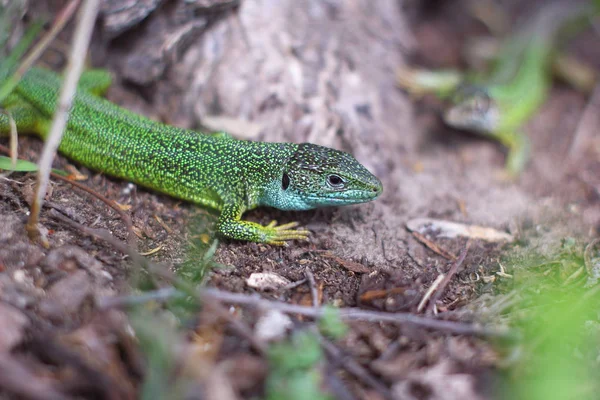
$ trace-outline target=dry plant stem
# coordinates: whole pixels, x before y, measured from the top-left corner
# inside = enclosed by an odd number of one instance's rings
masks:
[[[418,232],[412,232],[412,234],[417,240],[423,244],[428,248],[437,254],[449,260],[456,260],[457,257],[446,250],[442,248],[435,243],[425,237],[425,236]]]
[[[355,308],[340,308],[338,311],[342,320],[349,321],[386,322],[398,324],[409,324],[421,327],[458,334],[464,334],[505,339],[514,339],[516,335],[505,329],[486,328],[477,325],[451,321],[447,321],[405,313],[391,313],[363,310]],[[308,307],[263,299],[257,295],[250,295],[227,292],[212,288],[202,288],[198,293],[198,298],[211,298],[223,302],[235,304],[248,305],[266,309],[274,309],[282,312],[296,314],[319,319],[325,311],[322,307]],[[165,288],[158,291],[148,293],[138,296],[117,296],[100,299],[97,305],[100,309],[121,308],[142,304],[149,301],[165,301],[174,297],[187,295],[174,288]],[[59,219],[68,220],[62,214]],[[68,221],[74,226],[78,224],[72,221]],[[85,233],[91,233],[88,229]]]
[[[312,306],[314,307],[318,307],[319,303],[318,293],[314,276],[308,267],[305,270],[305,276],[309,285],[311,293],[312,302]]]
[[[421,312],[435,291],[436,291],[440,284],[443,280],[445,276],[444,274],[440,274],[435,280],[426,292],[419,304],[418,303],[417,312],[419,313]]]
[[[122,210],[116,202],[107,198],[101,194],[78,182],[69,179],[61,175],[51,172],[51,177],[60,180],[78,188],[98,199],[117,212],[125,224],[128,232],[128,245],[137,251],[137,244],[132,221],[130,217],[126,212]],[[12,152],[7,147],[0,145],[0,152],[3,152],[8,155]]]
[[[321,318],[325,312],[325,307],[309,307],[264,299],[257,295],[250,295],[228,292],[206,287],[198,290],[176,276],[168,270],[145,259],[111,234],[110,232],[104,229],[93,229],[73,221],[54,210],[50,210],[48,215],[60,220],[84,233],[105,241],[123,253],[129,254],[133,262],[145,267],[152,273],[169,281],[181,290],[174,288],[170,290],[162,289],[159,296],[154,296],[153,301],[159,298],[166,299],[183,295],[188,295],[201,302],[214,300],[227,303],[246,305],[267,309],[272,309],[287,313],[298,314],[313,318]],[[447,321],[424,317],[407,313],[391,313],[365,310],[354,308],[341,308],[337,310],[341,318],[346,321],[389,322],[395,324],[407,324],[457,334],[464,334],[507,339],[515,339],[515,334],[505,329],[486,328],[478,325],[452,321]],[[103,298],[98,303],[98,308],[105,309],[130,305],[132,296]]]
[[[137,251],[137,245],[136,238],[135,234],[133,230],[133,225],[132,221],[130,217],[126,212],[122,210],[116,202],[112,200],[107,198],[101,194],[84,185],[60,175],[52,172],[51,177],[68,183],[78,188],[95,197],[117,212],[125,224],[128,232],[128,245]]]
[[[307,279],[305,278],[298,281],[294,282],[293,282],[283,287],[282,289],[285,291],[293,289],[307,282]]]
[[[421,327],[458,334],[465,334],[509,339],[513,339],[514,335],[507,330],[481,327],[473,324],[441,320],[405,313],[391,313],[365,310],[354,308],[342,308],[338,309],[341,319],[347,321],[387,322],[395,324],[408,324]],[[307,317],[318,318],[323,317],[324,307],[315,308],[262,299],[258,296],[227,292],[212,288],[203,288],[200,293],[201,297],[207,296],[225,302],[236,304],[250,305],[261,308],[278,310],[283,312],[303,315]]]
[[[428,306],[427,313],[432,314],[437,302],[441,297],[446,287],[464,261],[469,249],[471,245],[471,241],[469,240],[461,251],[458,257],[454,262],[442,281],[439,285],[438,289],[432,297],[430,301]]]
[[[69,63],[67,67],[63,85],[60,92],[58,105],[51,128],[48,135],[38,164],[39,168],[34,200],[31,209],[31,214],[26,227],[31,240],[37,240],[41,237],[37,226],[44,197],[48,186],[52,163],[61,140],[67,122],[80,75],[83,69],[86,53],[88,48],[99,6],[99,0],[86,0],[83,5],[74,35],[74,40],[69,59]]]
[[[4,88],[3,86],[4,91],[0,95],[0,99],[2,99],[11,92],[23,76],[39,58],[53,40],[62,30],[66,24],[72,17],[81,1],[79,0],[72,0],[59,12],[49,32],[42,37],[20,64],[19,68],[15,72],[8,80],[8,82]]]

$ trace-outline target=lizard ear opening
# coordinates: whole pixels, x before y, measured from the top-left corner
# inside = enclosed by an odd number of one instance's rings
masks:
[[[290,179],[287,173],[284,172],[283,174],[282,181],[282,188],[284,191],[288,188],[290,183]]]

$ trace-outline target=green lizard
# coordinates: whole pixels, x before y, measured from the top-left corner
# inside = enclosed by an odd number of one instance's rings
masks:
[[[495,63],[489,74],[482,76],[468,76],[452,70],[438,71],[430,71],[417,69],[401,68],[398,75],[399,85],[414,94],[433,93],[443,99],[449,99],[451,104],[444,112],[443,117],[445,123],[453,127],[485,135],[498,140],[507,147],[509,151],[506,163],[507,172],[513,176],[521,172],[528,158],[528,140],[520,130],[521,126],[536,112],[546,99],[551,83],[551,67],[559,34],[578,23],[583,26],[582,21],[597,14],[598,7],[589,5],[562,3],[556,3],[541,10],[531,22],[521,31],[508,38],[501,48]]]
[[[291,239],[306,239],[309,232],[303,229],[294,229],[298,224],[293,222],[277,226],[275,220],[266,226],[241,219],[243,212],[259,206],[269,206],[284,210],[306,210],[324,206],[336,206],[368,202],[378,197],[382,191],[382,183],[354,158],[345,152],[312,144],[272,143],[237,140],[226,134],[209,135],[165,125],[133,113],[99,97],[110,85],[110,75],[103,71],[91,70],[82,76],[66,130],[58,150],[71,159],[87,167],[116,177],[125,179],[166,194],[220,211],[217,227],[218,233],[227,238],[281,245]],[[59,76],[45,69],[34,68],[27,72],[11,94],[1,102],[0,106],[9,112],[15,121],[19,132],[32,132],[44,138],[49,128],[56,106],[61,80]],[[8,117],[0,113],[0,135],[10,131]],[[0,65],[0,77],[8,76],[7,67]]]

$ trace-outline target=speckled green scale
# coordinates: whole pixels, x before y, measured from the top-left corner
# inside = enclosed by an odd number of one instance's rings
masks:
[[[108,74],[95,71],[83,76],[59,151],[78,163],[113,176],[129,180],[149,188],[221,211],[217,229],[224,237],[283,245],[286,240],[306,238],[308,231],[294,229],[295,223],[278,226],[274,223],[264,226],[241,219],[243,212],[258,206],[270,206],[285,210],[304,210],[322,206],[352,204],[374,200],[382,191],[381,182],[347,153],[311,144],[270,143],[236,140],[226,135],[209,135],[165,125],[135,114],[95,95],[104,91],[109,83]],[[61,80],[54,72],[35,68],[26,74],[12,95],[3,102],[2,106],[11,112],[20,132],[32,132],[45,136],[55,109]],[[8,123],[5,116],[0,116],[0,132],[8,132]]]

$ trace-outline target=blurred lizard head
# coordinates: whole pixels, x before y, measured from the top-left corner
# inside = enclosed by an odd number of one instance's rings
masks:
[[[270,185],[271,190],[266,191],[267,198],[263,199],[265,204],[284,210],[288,209],[310,209],[320,207],[346,205],[366,202],[376,199],[382,192],[382,185],[379,179],[371,173],[352,156],[347,153],[329,148],[308,143],[299,144],[294,154],[287,161],[278,180]],[[277,191],[272,190],[275,184],[279,187]]]
[[[453,105],[445,111],[443,118],[446,124],[455,128],[486,134],[493,134],[498,130],[500,113],[497,105],[493,99],[485,91],[469,88],[468,89],[460,89],[453,100]]]

